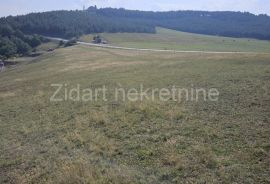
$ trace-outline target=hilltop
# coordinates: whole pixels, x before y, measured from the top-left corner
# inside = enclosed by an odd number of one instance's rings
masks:
[[[270,17],[266,15],[255,15],[250,13],[234,12],[219,12],[197,11],[177,11],[161,12],[141,11],[121,9],[105,8],[99,9],[95,7],[91,7],[86,10],[66,11],[55,11],[39,13],[32,13],[27,15],[2,18],[0,20],[1,25],[7,24],[15,29],[19,29],[26,34],[38,34],[63,37],[67,38],[76,37],[84,34],[108,32],[109,33],[123,32],[140,33],[155,33],[157,26],[186,32],[233,37],[247,37],[261,39],[270,40]]]

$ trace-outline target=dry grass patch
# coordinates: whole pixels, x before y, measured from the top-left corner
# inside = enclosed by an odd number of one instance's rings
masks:
[[[262,87],[269,83],[270,65],[270,57],[266,55],[206,54],[189,53],[181,54],[157,53],[137,54],[132,51],[120,51],[109,49],[99,49],[81,46],[60,49],[39,59],[39,61],[15,68],[2,73],[0,86],[2,95],[0,109],[0,183],[143,183],[269,183],[269,109],[269,94],[263,92]],[[170,88],[174,85],[181,88],[189,88],[193,85],[197,88],[217,88],[220,92],[219,102],[200,101],[175,103],[172,99],[166,102],[146,100],[140,102],[114,101],[114,88],[120,85],[125,89],[138,88],[142,82],[145,88]],[[108,101],[84,102],[67,101],[51,103],[49,100],[55,89],[49,85],[53,83],[66,83],[70,88],[79,84],[84,87],[98,88],[104,85],[108,87]],[[13,81],[16,79],[28,79],[25,81]],[[58,72],[70,67],[66,72]],[[91,72],[91,68],[97,70],[99,72]]]
[[[143,64],[146,62],[109,62],[103,63],[105,62],[96,63],[92,63],[80,62],[78,63],[69,64],[69,66],[60,71],[62,72],[73,71],[75,70],[76,73],[76,70],[81,70],[85,71],[90,70],[88,71],[93,71],[101,69],[111,68],[116,67],[122,67],[136,65]]]
[[[0,98],[4,98],[11,97],[15,96],[17,94],[14,92],[8,92],[4,93],[0,93]]]

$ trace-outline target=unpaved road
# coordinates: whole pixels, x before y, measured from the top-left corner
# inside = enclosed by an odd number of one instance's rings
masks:
[[[127,47],[122,47],[105,44],[96,44],[79,41],[77,43],[82,45],[86,45],[88,46],[106,48],[115,49],[128,50],[141,51],[158,52],[162,52],[179,53],[197,53],[214,54],[270,54],[270,51],[269,53],[265,52],[249,52],[231,51],[198,51],[192,50],[188,51],[172,50],[153,49],[133,48]],[[68,40],[60,38],[50,37],[46,37],[53,40],[55,40],[67,42]]]

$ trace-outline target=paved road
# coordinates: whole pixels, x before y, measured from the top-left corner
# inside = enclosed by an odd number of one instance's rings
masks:
[[[98,44],[90,43],[79,41],[76,43],[83,45],[85,45],[95,47],[107,48],[114,49],[128,50],[141,51],[159,52],[163,52],[178,53],[197,53],[214,54],[270,54],[270,53],[258,52],[242,52],[234,51],[236,52],[222,51],[197,51],[193,50],[189,51],[169,50],[153,49],[142,49],[138,48],[122,47],[105,44]],[[60,38],[50,37],[46,37],[53,40],[64,41],[68,41],[68,40]]]

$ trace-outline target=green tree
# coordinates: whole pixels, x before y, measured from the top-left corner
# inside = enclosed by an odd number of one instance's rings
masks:
[[[22,40],[26,39],[25,38],[24,34],[19,30],[17,30],[14,32],[14,36],[15,36],[21,39]]]
[[[76,39],[73,39],[69,40],[69,41],[65,43],[65,47],[67,47],[75,45],[77,43]]]
[[[34,35],[29,41],[29,45],[32,47],[36,47],[40,45],[41,43],[40,38],[36,35]]]
[[[14,32],[12,28],[10,27],[12,26],[6,25],[2,25],[4,26],[0,26],[0,35],[3,37],[10,37],[13,33]]]
[[[59,46],[60,47],[64,45],[65,44],[63,40],[59,41],[58,47]]]
[[[17,48],[15,44],[8,39],[6,38],[1,38],[0,41],[0,55],[2,55],[4,57],[8,58],[14,56],[17,52]]]
[[[30,50],[31,52],[31,47],[26,43],[19,38],[15,37],[14,37],[11,39],[14,44],[16,45],[17,49],[17,53],[19,54],[26,55],[24,54],[29,54]]]

